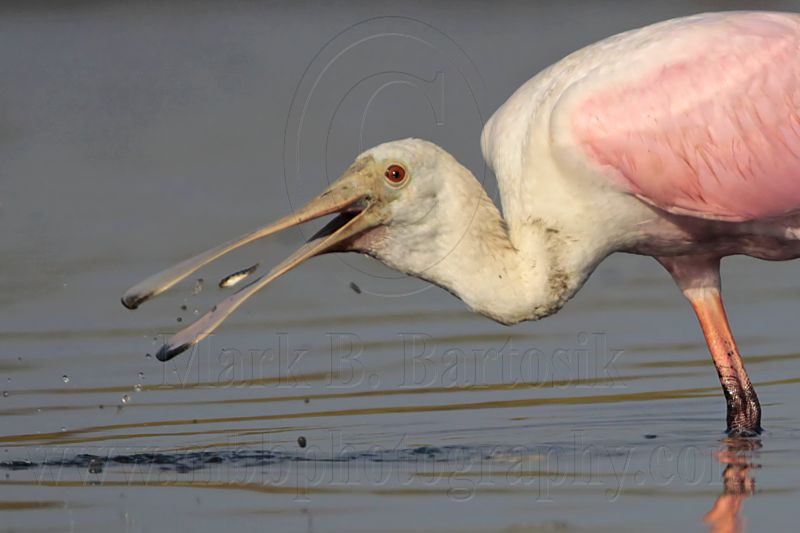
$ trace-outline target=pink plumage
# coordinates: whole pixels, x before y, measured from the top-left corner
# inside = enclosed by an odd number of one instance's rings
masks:
[[[645,70],[638,69],[633,77],[611,70],[592,79],[593,90],[572,108],[571,131],[591,163],[615,184],[651,204],[671,212],[712,219],[742,221],[783,215],[800,208],[800,18],[796,15],[771,13],[729,13],[699,22],[689,19],[684,25],[669,28],[667,37],[642,45],[651,61]]]

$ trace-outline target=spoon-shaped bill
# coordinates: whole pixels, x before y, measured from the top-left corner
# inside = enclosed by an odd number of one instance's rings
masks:
[[[265,275],[253,281],[219,303],[210,311],[186,328],[172,336],[157,354],[157,360],[168,361],[201,341],[214,331],[226,318],[248,299],[271,282],[311,257],[324,253],[343,241],[374,226],[368,209],[351,218],[346,215],[341,215],[332,221],[316,234],[300,248],[285,260]]]
[[[324,192],[296,212],[285,217],[274,223],[217,246],[147,278],[126,291],[121,300],[123,305],[129,309],[135,309],[145,301],[160,294],[208,263],[227,253],[251,242],[307,221],[345,210],[357,203],[364,195],[363,187],[358,187],[357,176],[346,174],[341,179],[336,181]]]

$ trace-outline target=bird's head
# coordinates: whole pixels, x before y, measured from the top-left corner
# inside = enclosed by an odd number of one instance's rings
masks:
[[[121,300],[130,310],[157,295],[209,262],[247,243],[299,224],[332,214],[337,215],[293,254],[265,275],[222,302],[212,312],[217,314],[213,327],[217,325],[250,295],[274,279],[313,256],[331,252],[357,251],[369,254],[402,271],[417,275],[447,252],[464,232],[470,210],[486,195],[477,180],[449,154],[432,143],[417,139],[404,139],[379,145],[362,153],[344,173],[318,196],[293,213],[271,224],[209,250],[144,280],[127,291]],[[207,327],[202,318],[191,327]]]
[[[365,252],[380,258],[387,250],[388,243],[406,236],[413,239],[414,234],[427,235],[435,222],[437,209],[446,186],[447,164],[454,160],[443,150],[432,143],[417,139],[406,139],[385,143],[370,149],[359,155],[348,169],[320,195],[302,209],[324,213],[325,197],[340,197],[345,206],[333,220],[311,239],[327,236],[330,240],[318,253],[354,251]]]
[[[433,143],[418,139],[403,139],[382,144],[362,153],[337,181],[308,205],[312,205],[326,194],[342,194],[351,203],[313,238],[328,236],[332,239],[317,253],[355,251],[369,254],[403,272],[418,275],[442,258],[463,235],[478,202],[486,196],[482,188],[470,172],[461,165],[447,152]]]

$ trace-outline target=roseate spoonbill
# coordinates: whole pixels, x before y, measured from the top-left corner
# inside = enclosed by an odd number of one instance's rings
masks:
[[[428,280],[459,297],[471,309],[506,325],[553,315],[576,293],[599,262],[614,251],[652,256],[665,267],[696,311],[726,398],[728,432],[749,435],[760,431],[761,409],[730,329],[721,300],[719,266],[721,257],[738,253],[773,261],[800,257],[800,15],[762,12],[728,12],[704,14],[671,20],[613,36],[574,53],[536,75],[516,91],[485,125],[481,139],[482,153],[498,178],[503,212],[502,216],[473,175],[440,147],[420,139],[405,139],[382,144],[362,153],[337,181],[305,206],[277,222],[193,257],[132,287],[121,300],[131,310],[209,262],[242,245],[297,224],[331,214],[339,214],[286,261],[220,303],[199,320],[170,339],[157,356],[167,360],[204,338],[244,301],[279,276],[309,258],[322,253],[351,251],[365,253],[400,271]]]

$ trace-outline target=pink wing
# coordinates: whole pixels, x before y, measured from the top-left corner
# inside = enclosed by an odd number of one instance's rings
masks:
[[[739,221],[778,216],[800,208],[800,16],[774,13],[732,13],[709,18],[687,19],[684,24],[659,29],[659,35],[638,35],[626,59],[624,39],[609,45],[616,60],[613,65],[601,64],[570,89],[569,122],[573,144],[581,149],[591,166],[617,186],[651,204],[671,212],[713,219]]]

